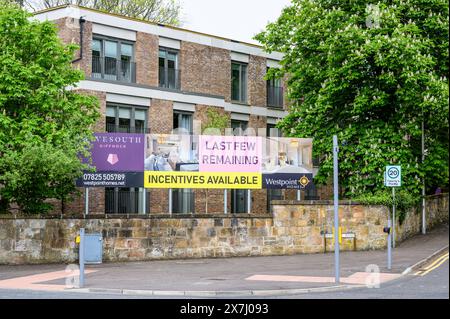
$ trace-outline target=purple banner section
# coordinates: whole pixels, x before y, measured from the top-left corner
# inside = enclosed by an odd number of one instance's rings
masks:
[[[144,170],[144,160],[145,138],[145,134],[112,133],[94,133],[95,141],[93,141],[91,150],[92,158],[92,165],[99,171],[139,172]]]

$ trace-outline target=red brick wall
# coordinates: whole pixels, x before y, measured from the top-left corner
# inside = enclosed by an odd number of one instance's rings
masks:
[[[230,101],[231,91],[231,66],[230,51],[218,48],[211,47],[184,41],[181,42],[179,67],[181,71],[181,89],[184,91],[224,96],[226,101]]]
[[[154,134],[171,134],[173,127],[173,102],[166,100],[152,99],[151,104],[149,111],[149,124],[150,132]]]
[[[135,50],[136,72],[136,83],[141,84],[153,86],[158,87],[158,57],[159,43],[158,36],[146,33],[141,32],[137,32],[136,39]]]
[[[248,100],[250,105],[261,106],[266,106],[267,102],[267,95],[266,80],[263,79],[266,73],[267,66],[267,62],[266,58],[250,55],[249,59],[248,72]]]
[[[62,18],[54,21],[58,29],[58,35],[61,39],[63,43],[68,44],[72,43],[80,46],[80,26],[79,21],[80,20],[68,17],[66,18]],[[73,66],[79,68],[84,71],[86,78],[90,77],[91,73],[92,57],[91,47],[92,35],[92,22],[87,21],[84,23],[83,34],[83,56],[82,60],[74,63]],[[75,51],[73,59],[76,59],[80,57],[80,50]]]

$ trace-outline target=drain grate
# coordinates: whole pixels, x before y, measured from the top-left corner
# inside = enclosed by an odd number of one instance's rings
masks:
[[[228,280],[225,278],[209,278],[205,280],[221,281]]]

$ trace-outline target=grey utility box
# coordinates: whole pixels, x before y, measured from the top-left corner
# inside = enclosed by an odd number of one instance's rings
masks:
[[[102,263],[103,242],[102,235],[101,233],[93,233],[89,234],[85,234],[85,248],[84,252],[85,258],[85,263],[88,264],[98,264]]]

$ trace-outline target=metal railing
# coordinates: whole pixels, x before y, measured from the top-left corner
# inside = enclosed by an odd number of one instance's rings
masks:
[[[111,133],[132,133],[147,134],[151,133],[149,128],[141,127],[131,127],[127,125],[122,125],[106,124],[106,132]]]
[[[94,78],[104,79],[108,80],[125,82],[134,83],[136,82],[136,63],[134,62],[123,60],[119,60],[115,58],[108,57],[104,57],[92,56],[92,71],[91,76]]]
[[[269,107],[273,107],[282,108],[283,106],[283,87],[267,86],[267,104]]]
[[[180,73],[180,69],[176,69],[160,67],[159,70],[159,87],[172,89],[179,90],[181,89]]]

